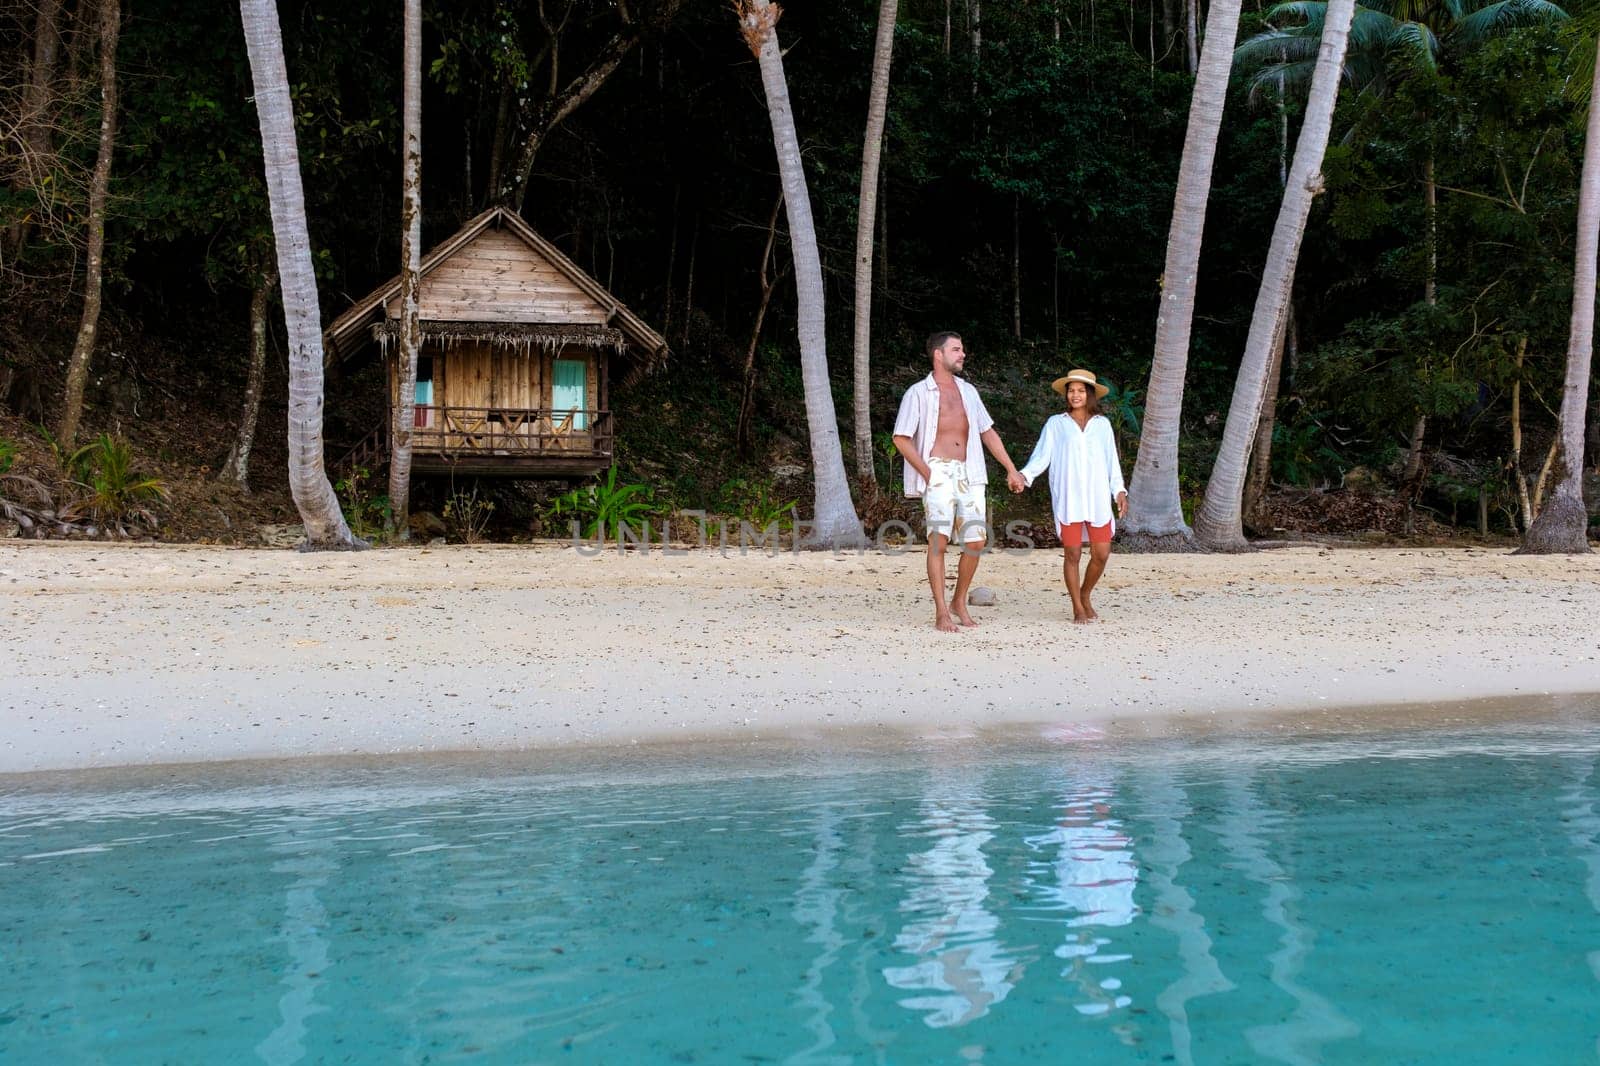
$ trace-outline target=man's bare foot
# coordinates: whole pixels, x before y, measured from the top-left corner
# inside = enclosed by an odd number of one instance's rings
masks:
[[[1094,620],[1080,613],[1076,612],[1075,611],[1073,619],[1074,624],[1085,624],[1089,623]]]
[[[980,624],[971,617],[970,613],[963,608],[955,608],[954,613],[955,617],[962,626],[971,627],[976,627]]]
[[[1083,610],[1084,620],[1090,622],[1096,622],[1100,621],[1099,616],[1090,603],[1086,595],[1084,598]]]
[[[961,631],[949,614],[945,614],[937,617],[935,624],[935,628],[942,632],[954,633]]]

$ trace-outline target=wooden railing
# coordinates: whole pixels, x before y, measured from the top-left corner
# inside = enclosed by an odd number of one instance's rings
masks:
[[[614,436],[611,412],[603,410],[476,408],[419,404],[412,439],[413,451],[453,454],[524,456],[611,456]]]
[[[335,477],[347,476],[359,468],[364,468],[374,473],[380,468],[387,466],[390,452],[388,419],[385,419],[342,458],[334,466]]]

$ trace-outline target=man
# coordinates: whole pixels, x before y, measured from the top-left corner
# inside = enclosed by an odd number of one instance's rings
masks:
[[[935,628],[943,632],[959,632],[958,625],[977,626],[968,611],[967,597],[987,535],[985,497],[987,478],[983,447],[987,447],[1005,469],[1010,490],[1019,493],[1026,485],[1009,457],[974,386],[954,376],[964,369],[965,351],[959,334],[938,331],[928,338],[927,348],[933,367],[929,376],[906,390],[893,429],[895,447],[905,460],[904,483],[906,497],[923,499],[928,539],[927,573],[935,608]],[[947,608],[944,598],[944,552],[950,540],[958,531],[963,543],[952,604]]]

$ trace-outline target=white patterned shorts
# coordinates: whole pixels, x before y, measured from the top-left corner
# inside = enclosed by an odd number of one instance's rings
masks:
[[[955,530],[959,530],[960,538],[967,543],[986,540],[987,534],[985,486],[969,482],[965,461],[932,457],[929,461],[930,475],[923,497],[927,535],[940,534],[955,540]]]

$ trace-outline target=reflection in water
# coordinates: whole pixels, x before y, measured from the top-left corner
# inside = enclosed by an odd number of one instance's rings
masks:
[[[1582,768],[1573,783],[1566,791],[1563,815],[1571,830],[1572,840],[1587,871],[1584,887],[1591,905],[1600,914],[1600,813],[1596,809],[1593,788],[1596,766],[1596,761],[1592,759],[1579,764]],[[1600,982],[1600,948],[1588,952],[1586,958],[1596,980]],[[1600,1057],[1600,1037],[1595,1042],[1595,1053]]]
[[[1131,1006],[1132,1000],[1115,968],[1132,956],[1112,950],[1109,930],[1132,924],[1140,913],[1134,897],[1139,875],[1131,841],[1115,811],[1117,797],[1109,773],[1091,774],[1092,780],[1066,789],[1054,829],[1026,840],[1030,848],[1052,856],[1045,864],[1047,881],[1039,888],[1046,910],[1065,913],[1060,919],[1067,929],[1063,942],[1054,949],[1054,955],[1065,962],[1060,974],[1082,989],[1082,999],[1073,1006],[1083,1015],[1102,1015]]]
[[[337,868],[335,844],[328,832],[314,830],[307,819],[292,819],[285,837],[272,846],[288,856],[273,864],[273,873],[296,875],[285,895],[281,934],[290,962],[280,983],[289,988],[279,1000],[280,1024],[254,1048],[258,1056],[270,1066],[288,1066],[305,1058],[304,1040],[310,1018],[329,1009],[314,1002],[318,985],[329,964],[328,944],[323,934],[328,917],[318,895]]]
[[[986,906],[992,872],[982,849],[994,836],[995,823],[986,811],[979,783],[961,775],[950,775],[920,804],[919,835],[934,837],[933,846],[908,858],[905,880],[909,882],[901,913],[920,916],[908,923],[894,942],[896,948],[921,960],[909,966],[884,968],[884,977],[893,988],[926,993],[899,1000],[901,1007],[923,1012],[923,1022],[933,1028],[960,1026],[984,1016],[1008,995],[1021,976],[1026,962],[1007,951],[995,938],[1001,922]]]
[[[1174,934],[1182,974],[1158,995],[1156,1003],[1169,1022],[1174,1058],[1181,1064],[1192,1064],[1192,1031],[1186,1004],[1196,997],[1228,991],[1236,987],[1222,973],[1213,955],[1204,917],[1196,911],[1193,896],[1177,882],[1178,872],[1193,856],[1183,834],[1183,822],[1191,814],[1184,791],[1174,782],[1170,766],[1152,766],[1152,774],[1143,791],[1149,810],[1150,841],[1144,850],[1149,882],[1156,902],[1148,924]]]
[[[849,1054],[823,1056],[837,1041],[830,1017],[834,1010],[823,989],[825,976],[837,959],[846,941],[838,928],[840,902],[845,890],[836,884],[834,876],[843,844],[840,826],[840,807],[830,802],[818,806],[812,829],[814,856],[802,875],[795,899],[794,916],[797,922],[810,930],[805,942],[819,946],[819,952],[807,969],[797,994],[800,1005],[809,1012],[808,1026],[816,1041],[792,1057],[789,1061],[815,1063],[850,1063]]]
[[[1254,1052],[1264,1057],[1298,1066],[1322,1061],[1321,1048],[1326,1044],[1355,1037],[1360,1029],[1329,1000],[1300,982],[1316,941],[1316,931],[1299,919],[1300,890],[1293,882],[1291,873],[1269,856],[1266,840],[1278,832],[1283,815],[1262,805],[1249,779],[1229,779],[1224,788],[1230,804],[1218,827],[1219,839],[1237,861],[1246,878],[1264,887],[1261,912],[1266,921],[1281,930],[1279,949],[1267,957],[1271,982],[1291,997],[1296,1004],[1290,1021],[1246,1027],[1244,1034]]]

